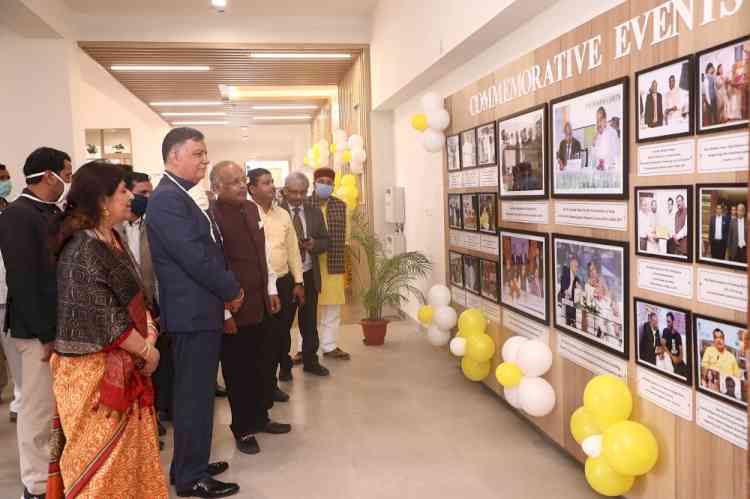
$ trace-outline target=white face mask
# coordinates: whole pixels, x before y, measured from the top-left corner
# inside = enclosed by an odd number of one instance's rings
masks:
[[[56,177],[63,185],[63,190],[61,194],[57,200],[52,204],[62,204],[66,201],[71,185],[70,183],[66,183],[59,175],[52,171],[49,172]],[[26,179],[30,179],[40,177],[46,174],[46,171],[27,176]]]
[[[187,191],[188,193],[201,210],[206,211],[209,209],[209,200],[205,191],[201,185],[196,185]]]

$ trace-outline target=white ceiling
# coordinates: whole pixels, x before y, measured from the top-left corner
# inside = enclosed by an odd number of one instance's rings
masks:
[[[322,17],[333,15],[337,16],[368,17],[379,0],[227,0],[226,16],[234,15],[245,16]],[[140,15],[193,16],[214,12],[210,4],[210,0],[129,0],[125,3],[115,0],[64,0],[67,5],[78,14],[93,15],[119,15],[136,12]]]

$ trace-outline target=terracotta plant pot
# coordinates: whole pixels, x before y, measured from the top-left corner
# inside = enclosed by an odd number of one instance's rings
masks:
[[[387,326],[389,321],[385,320],[374,321],[368,320],[362,320],[360,323],[363,329],[364,341],[365,345],[374,346],[383,345],[387,330]]]

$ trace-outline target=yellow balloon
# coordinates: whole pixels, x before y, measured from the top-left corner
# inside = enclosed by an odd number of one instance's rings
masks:
[[[585,465],[585,475],[588,483],[595,491],[602,495],[610,497],[620,496],[624,494],[632,488],[635,478],[634,476],[621,474],[611,468],[604,457],[601,456],[597,458],[587,458]]]
[[[521,370],[517,364],[513,362],[503,362],[496,368],[496,378],[501,385],[507,388],[511,388],[520,384],[523,374]],[[467,345],[468,347],[468,340]]]
[[[488,334],[476,334],[467,338],[466,351],[466,356],[473,359],[478,362],[485,362],[490,360],[494,354],[496,349],[493,339]]]
[[[458,322],[459,331],[464,333],[464,335],[469,336],[476,334],[482,334],[486,331],[487,323],[486,317],[480,309],[470,308],[460,314]]]
[[[606,374],[594,377],[586,386],[583,398],[585,408],[592,416],[597,427],[603,432],[614,424],[629,418],[632,411],[632,397],[629,387],[622,379],[610,374]]]
[[[342,185],[356,188],[356,177],[351,174],[347,174],[342,177],[341,184]]]
[[[342,153],[342,161],[346,163],[350,162],[352,158],[352,155],[350,150],[347,150]]]
[[[472,381],[480,381],[488,376],[491,368],[490,361],[482,362],[478,362],[466,356],[462,358],[461,365],[462,370],[465,376]]]
[[[320,152],[320,145],[317,143],[312,146],[313,155],[317,153],[319,156]]]
[[[614,470],[621,474],[638,476],[648,473],[655,465],[658,459],[659,450],[657,441],[653,434],[646,426],[634,421],[623,421],[613,425],[604,432],[602,447],[602,454]]]
[[[349,210],[353,209],[357,206],[358,202],[358,198],[354,196],[350,195],[341,198],[344,202]]]
[[[434,311],[433,307],[430,305],[423,305],[418,312],[418,320],[424,325],[430,325],[432,322]]]
[[[427,119],[426,114],[419,113],[413,116],[411,120],[411,124],[413,128],[419,131],[423,131],[428,128]]]
[[[310,164],[309,160],[307,156],[306,155],[303,159],[303,164],[307,166]]]
[[[319,148],[313,148],[313,152],[312,153],[313,159],[318,160],[320,159],[320,152]]]
[[[332,154],[336,152],[337,148],[337,144],[335,143],[331,143],[329,147],[329,149]]]
[[[585,439],[591,436],[602,433],[597,426],[592,415],[583,407],[579,407],[572,415],[570,421],[570,431],[577,443],[581,444]]]
[[[338,190],[340,188],[341,184],[341,174],[337,172],[335,175],[334,182],[334,191]]]

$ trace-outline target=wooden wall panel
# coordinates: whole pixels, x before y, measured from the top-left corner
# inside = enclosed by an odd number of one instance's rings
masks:
[[[692,300],[680,299],[641,289],[637,286],[637,261],[633,239],[635,208],[633,191],[635,186],[675,185],[720,182],[748,182],[748,172],[642,177],[637,176],[638,151],[635,132],[634,72],[750,34],[750,2],[745,2],[734,16],[701,27],[704,2],[696,1],[693,30],[679,22],[679,35],[657,45],[651,46],[653,25],[648,23],[645,42],[639,51],[633,46],[630,55],[615,60],[614,27],[634,17],[642,15],[665,2],[661,0],[630,0],[497,70],[446,98],[446,109],[451,113],[451,124],[445,135],[451,135],[559,97],[629,75],[629,168],[628,231],[586,229],[566,226],[523,224],[501,222],[501,228],[551,232],[629,242],[630,290],[628,297],[631,359],[628,365],[628,381],[634,394],[635,404],[632,418],[645,424],[654,432],[660,447],[660,459],[655,469],[645,477],[639,478],[627,497],[633,499],[739,499],[748,497],[748,453],[698,427],[695,421],[686,421],[638,397],[636,389],[635,328],[632,318],[632,297],[636,296],[728,320],[746,323],[746,314],[697,302],[697,287]],[[599,34],[602,34],[603,62],[601,66],[474,116],[470,112],[470,97],[493,83],[513,76],[535,64],[543,64],[560,52]],[[583,390],[594,374],[556,355],[553,367],[546,377],[555,388],[557,404],[553,412],[545,418],[528,418],[531,422],[582,463],[586,458],[568,430],[571,413],[582,405]],[[501,361],[499,351],[503,343],[512,333],[493,321],[487,330],[499,348],[493,360],[493,373],[484,383],[502,397],[502,388],[494,378],[494,368]],[[552,325],[549,329],[550,346],[556,351],[558,334]],[[450,193],[493,191],[492,189],[450,189]],[[445,249],[473,255],[465,249],[451,247],[446,240]],[[444,193],[444,215],[447,222],[447,197],[449,192],[447,187]],[[550,222],[553,222],[555,200],[550,197]],[[444,185],[448,185],[447,158],[444,158]],[[713,2],[716,16],[719,12],[719,0]],[[550,282],[550,302],[554,284]],[[460,314],[464,307],[455,306]],[[729,9],[734,2],[725,2]]]

